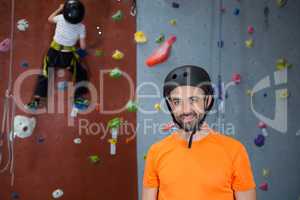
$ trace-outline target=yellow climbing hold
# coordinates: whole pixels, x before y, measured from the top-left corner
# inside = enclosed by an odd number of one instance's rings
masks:
[[[270,175],[270,170],[265,168],[262,170],[262,176],[265,177],[269,177]]]
[[[124,58],[124,53],[120,52],[122,51],[116,50],[115,50],[112,56],[112,58],[116,60],[120,60]]]
[[[249,89],[247,90],[246,91],[246,95],[249,96],[253,96],[252,92],[253,91]]]
[[[292,66],[292,65],[288,63],[288,61],[284,58],[279,58],[276,62],[276,69],[279,70],[283,70],[287,68],[291,68]]]
[[[284,89],[284,90],[280,92],[280,97],[281,99],[285,99],[289,97],[289,93],[287,89]]]
[[[134,35],[134,36],[136,43],[146,43],[147,42],[147,38],[145,34],[143,34],[145,33],[141,31],[137,31]]]
[[[247,48],[252,48],[254,46],[254,42],[253,39],[249,39],[245,41],[245,44]]]
[[[154,108],[158,111],[162,110],[161,109],[161,107],[159,103],[156,103],[154,106]]]
[[[169,22],[170,25],[175,26],[176,26],[177,22],[175,19],[171,19]]]
[[[107,141],[111,144],[116,144],[117,142],[117,140],[115,139],[110,139]]]

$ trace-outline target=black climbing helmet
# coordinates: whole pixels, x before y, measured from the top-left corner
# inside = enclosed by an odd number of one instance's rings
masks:
[[[206,113],[211,110],[212,107],[214,102],[214,91],[211,82],[211,80],[207,72],[202,68],[197,66],[189,65],[185,65],[176,68],[170,72],[169,73],[166,77],[164,81],[163,94],[166,101],[167,106],[170,112],[174,122],[179,128],[183,128],[180,123],[178,123],[173,113],[170,105],[168,100],[170,95],[171,91],[180,86],[192,86],[201,88],[205,93],[205,95],[207,95],[204,99],[204,106],[205,112],[203,118],[195,128],[190,138],[189,145],[189,147],[191,147],[192,137],[193,134],[197,131],[195,130],[200,128],[204,121],[206,117]],[[207,97],[209,95],[213,98],[209,106],[208,104],[208,99]]]
[[[83,20],[85,13],[85,9],[83,4],[78,0],[67,0],[64,5],[63,11],[63,15],[66,21],[72,24],[76,24],[81,22]]]
[[[168,98],[172,90],[179,86],[192,86],[201,88],[205,93],[205,95],[210,95],[213,97],[214,93],[213,86],[212,88],[211,80],[207,72],[202,68],[197,66],[189,65],[185,65],[176,68],[170,72],[169,73],[165,78],[163,92],[164,98]],[[206,111],[208,111],[212,108],[214,100],[212,97],[212,101],[211,104],[206,107]]]

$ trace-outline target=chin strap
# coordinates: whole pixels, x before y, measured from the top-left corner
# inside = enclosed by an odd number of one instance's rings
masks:
[[[191,148],[194,134],[196,133],[196,129],[194,129],[189,138],[188,147],[189,148]]]

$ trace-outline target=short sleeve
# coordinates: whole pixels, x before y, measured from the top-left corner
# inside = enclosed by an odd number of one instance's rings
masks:
[[[79,38],[82,39],[86,37],[86,30],[85,25],[81,24],[79,34]]]
[[[233,161],[232,187],[234,191],[244,191],[252,189],[254,189],[256,186],[252,171],[251,165],[247,151],[244,145],[240,144],[240,147]]]
[[[62,19],[63,17],[61,14],[59,15],[55,15],[57,16],[53,17],[53,22],[56,23]]]
[[[155,188],[159,187],[159,179],[156,166],[157,154],[155,149],[153,145],[152,145],[148,152],[146,156],[146,161],[144,170],[143,185],[145,187],[151,188]]]

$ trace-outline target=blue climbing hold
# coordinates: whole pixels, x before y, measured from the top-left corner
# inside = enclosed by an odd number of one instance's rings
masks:
[[[233,14],[237,16],[240,14],[240,9],[239,8],[235,8]]]
[[[265,143],[265,136],[261,134],[260,134],[255,138],[254,142],[256,146],[260,147],[264,145]]]
[[[221,40],[217,42],[217,46],[220,48],[223,48],[224,44],[224,41]]]

